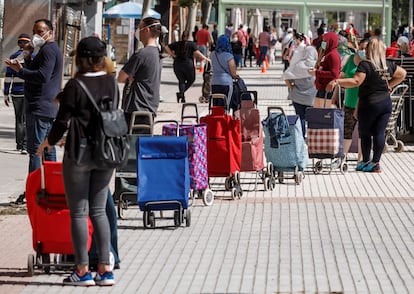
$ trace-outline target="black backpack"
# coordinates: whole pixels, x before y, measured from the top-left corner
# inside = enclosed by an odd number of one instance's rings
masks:
[[[79,84],[84,91],[96,110],[98,121],[94,138],[93,146],[93,160],[98,168],[114,168],[119,167],[125,164],[128,158],[128,154],[130,146],[127,137],[128,127],[122,110],[114,107],[112,100],[108,97],[104,97],[101,100],[100,105],[98,106],[85,84],[81,80],[76,79]],[[118,87],[114,78],[115,88],[114,101],[117,101]]]

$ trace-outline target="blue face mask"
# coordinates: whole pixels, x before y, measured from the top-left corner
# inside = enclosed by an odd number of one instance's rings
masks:
[[[322,41],[321,43],[321,47],[323,50],[327,50],[326,49],[327,44],[326,41]]]
[[[360,58],[365,60],[366,59],[365,50],[358,50],[358,54]]]

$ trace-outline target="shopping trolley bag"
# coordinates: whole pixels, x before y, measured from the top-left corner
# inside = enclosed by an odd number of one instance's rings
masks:
[[[327,158],[336,158],[343,157],[343,146],[344,114],[343,110],[330,108],[308,108],[306,111],[306,119],[308,123],[307,138],[309,157],[322,159]]]

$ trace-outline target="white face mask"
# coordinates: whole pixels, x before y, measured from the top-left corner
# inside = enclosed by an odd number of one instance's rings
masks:
[[[43,37],[39,35],[38,34],[34,34],[31,43],[32,41],[33,48],[42,47],[46,42],[47,41],[43,38],[48,34],[50,33],[48,31]]]

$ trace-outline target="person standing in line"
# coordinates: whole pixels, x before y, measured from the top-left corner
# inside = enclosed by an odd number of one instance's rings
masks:
[[[359,87],[350,87],[345,90],[345,97],[343,106],[344,112],[344,140],[343,142],[345,159],[352,143],[352,135],[357,122],[356,115],[356,110],[358,102],[359,92]],[[365,59],[365,50],[367,46],[369,39],[364,39],[359,42],[358,48],[358,52],[352,53],[347,62],[342,69],[340,74],[340,78],[350,78],[354,77],[360,62]],[[362,160],[362,155],[360,149],[360,141],[358,138],[358,162]]]
[[[162,63],[162,53],[165,45],[157,43],[157,39],[162,41],[161,34],[161,24],[159,19],[148,17],[141,20],[138,28],[135,33],[136,38],[142,42],[144,46],[131,56],[131,57],[119,72],[117,80],[121,83],[125,83],[128,81],[134,85],[130,88],[134,92],[130,100],[126,100],[126,97],[123,97],[122,105],[129,128],[132,113],[137,110],[142,111],[148,111],[152,113],[153,117],[156,117],[159,104],[160,94],[160,87]],[[161,45],[161,52],[158,46]]]
[[[27,154],[26,132],[25,128],[26,128],[25,122],[26,118],[25,112],[24,89],[24,80],[16,76],[18,74],[14,70],[7,66],[6,73],[4,84],[4,101],[6,106],[10,105],[10,95],[12,100],[15,116],[15,130],[16,150],[20,151],[21,154]],[[10,56],[10,60],[14,60],[21,62],[25,62],[19,57],[24,57],[24,54],[30,54],[29,51],[25,50],[31,40],[29,34],[19,34],[17,44],[20,48]]]
[[[309,73],[316,76],[315,84],[317,91],[314,103],[314,107],[319,108],[330,108],[333,92],[327,91],[326,88],[329,82],[336,80],[339,76],[341,68],[341,58],[337,48],[338,48],[338,35],[334,32],[329,32],[323,35],[323,40],[321,44],[321,47],[324,52],[322,56],[321,61],[317,68],[309,69]]]
[[[31,43],[32,46],[27,46],[30,53],[25,59],[24,66],[20,62],[14,63],[11,59],[6,59],[5,62],[9,67],[17,72],[17,76],[25,81],[25,85],[24,90],[26,106],[26,122],[27,148],[29,155],[29,173],[40,167],[40,158],[36,153],[37,149],[49,132],[57,112],[58,106],[55,102],[55,98],[61,89],[63,61],[61,50],[54,40],[52,23],[46,19],[40,19],[35,21],[33,28],[33,37]],[[44,159],[50,161],[56,161],[56,152],[54,147],[44,153]],[[23,203],[26,195],[23,193],[17,198],[16,203]],[[32,59],[32,53],[35,48],[39,48],[38,53]]]
[[[236,70],[236,66],[233,55],[229,38],[225,35],[221,35],[218,39],[216,49],[211,56],[212,68],[212,95],[217,93],[226,95],[225,108],[229,109],[231,99],[233,92],[233,79],[237,79],[238,77]]]
[[[169,44],[165,47],[166,52],[174,59],[173,66],[174,72],[178,80],[178,84],[179,92],[176,93],[177,97],[177,102],[185,103],[185,93],[192,85],[194,83],[196,74],[195,73],[194,58],[196,58],[209,61],[209,59],[199,51],[194,42],[188,41],[189,35],[189,31],[184,31],[182,35],[182,40],[178,42],[174,42]]]
[[[251,28],[249,28],[247,29],[248,39],[247,48],[245,57],[245,61],[247,60],[247,56],[249,58],[250,66],[251,68],[252,66],[252,59],[255,54],[254,50],[255,38],[251,32]]]
[[[289,66],[289,60],[285,58],[286,55],[287,57],[289,52],[289,48],[288,46],[293,38],[293,29],[291,28],[286,28],[286,32],[282,39],[281,44],[281,55],[282,61],[284,65],[284,70],[286,70]]]
[[[238,34],[236,33],[234,33],[232,37],[231,44],[232,51],[233,53],[234,59],[236,66],[236,68],[242,67],[242,51],[243,53],[242,43],[238,38]]]
[[[233,23],[229,23],[225,29],[225,34],[230,40],[232,33],[233,35]]]
[[[242,25],[241,23],[237,32],[237,36],[242,45],[242,52],[241,54],[242,58],[241,63],[241,67],[246,67],[247,47],[249,37],[247,33],[244,29],[243,23]]]
[[[268,26],[266,26],[264,31],[260,33],[258,38],[260,51],[260,54],[258,62],[258,66],[261,67],[263,62],[264,62],[267,55],[268,50],[270,45],[270,30]]]
[[[104,69],[105,65],[104,57],[106,53],[106,44],[96,37],[87,37],[80,41],[76,50],[76,62],[78,69],[76,78],[69,80],[64,89],[60,100],[58,114],[47,137],[38,147],[37,154],[41,155],[46,147],[49,151],[61,138],[68,129],[63,160],[63,177],[67,202],[70,211],[72,240],[75,254],[75,260],[76,268],[71,275],[63,280],[63,284],[78,286],[91,286],[95,285],[110,286],[115,284],[115,279],[110,267],[110,228],[106,212],[106,208],[109,185],[114,169],[110,168],[98,168],[93,160],[94,139],[98,118],[97,113],[78,80],[82,81],[98,105],[102,102],[103,97],[109,97],[116,108],[119,103],[119,96],[115,79],[112,74],[107,74]],[[99,257],[99,261],[95,278],[93,278],[89,270],[88,241],[89,232],[88,215],[92,221]],[[82,155],[79,150],[84,140],[88,147]]]
[[[207,56],[207,47],[211,48],[213,41],[210,33],[208,30],[208,25],[203,23],[202,28],[202,29],[198,31],[196,35],[197,41],[196,40],[197,48],[200,52],[201,52],[203,56]],[[200,69],[203,70],[204,68],[204,58],[200,58]]]
[[[274,64],[275,62],[276,56],[275,58],[275,53],[277,41],[277,37],[276,28],[272,28],[271,32],[270,33],[270,42],[268,55],[270,64]]]
[[[314,67],[318,57],[318,54],[315,48],[307,43],[307,37],[300,33],[296,33],[293,38],[296,43],[296,48],[294,52],[289,66],[286,71],[283,72],[282,77],[289,89],[288,99],[292,100],[295,112],[299,117],[301,121],[302,131],[303,137],[306,138],[306,109],[313,106],[314,96],[315,98],[316,90],[314,83],[315,77],[308,74],[308,69]]]
[[[372,38],[368,43],[365,54],[367,59],[360,62],[353,78],[346,78],[334,79],[327,84],[326,90],[331,91],[338,85],[345,88],[359,87],[359,99],[357,107],[357,112],[359,127],[359,135],[361,140],[362,160],[357,164],[356,171],[381,173],[380,161],[385,143],[385,131],[392,109],[392,102],[390,96],[391,89],[402,82],[406,75],[406,71],[401,67],[389,60],[385,59],[385,47],[383,41],[377,38]],[[373,150],[373,155],[371,158],[371,147]]]

